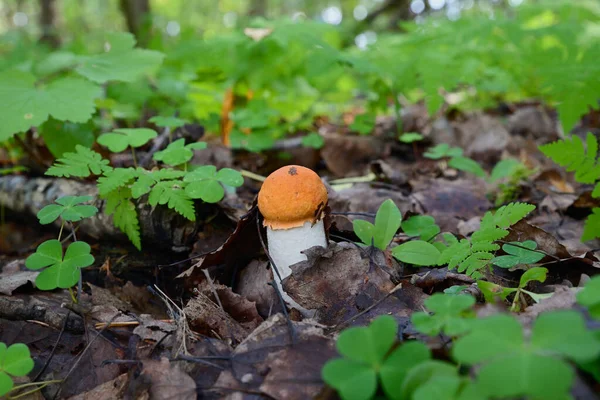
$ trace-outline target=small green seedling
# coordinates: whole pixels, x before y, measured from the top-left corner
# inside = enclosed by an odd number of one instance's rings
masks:
[[[583,289],[577,295],[577,299],[578,303],[582,305],[587,307],[591,315],[596,319],[600,319],[600,276],[596,276],[586,283]]]
[[[530,281],[535,281],[544,282],[548,271],[546,268],[540,267],[534,267],[529,269],[521,276],[518,288],[506,288],[490,282],[484,281],[478,281],[477,284],[484,296],[487,302],[492,302],[498,297],[505,301],[509,294],[514,294],[514,298],[511,307],[511,311],[517,312],[527,304],[523,297],[524,293],[530,296],[536,303],[545,298],[552,296],[552,293],[546,294],[538,294],[524,289]]]
[[[356,115],[353,122],[349,127],[351,131],[357,132],[361,135],[367,135],[373,131],[375,124],[375,116],[371,114],[368,113],[364,114]]]
[[[219,201],[223,198],[225,193],[222,184],[237,188],[243,184],[243,178],[240,172],[229,168],[224,168],[218,171],[215,166],[207,165],[198,168],[186,174],[183,181],[188,184],[185,188],[185,192],[191,199],[201,199],[206,202],[210,203],[214,203]]]
[[[430,297],[425,301],[425,305],[433,314],[425,312],[417,312],[413,313],[411,320],[416,329],[430,336],[434,336],[443,333],[450,336],[455,336],[463,334],[469,330],[473,315],[470,309],[475,304],[475,300],[471,295],[457,294],[458,295],[436,293]]]
[[[193,158],[193,150],[198,150],[205,149],[208,145],[204,142],[196,142],[185,145],[185,139],[181,138],[169,144],[166,149],[156,152],[153,156],[154,160],[162,162],[167,165],[176,166],[187,163]]]
[[[480,164],[474,160],[470,158],[462,156],[456,156],[451,158],[448,162],[448,166],[449,166],[455,169],[471,173],[481,178],[486,178],[487,174]]]
[[[130,148],[133,158],[134,165],[137,165],[134,149],[143,146],[157,136],[157,132],[151,129],[145,128],[123,128],[121,129],[117,129],[112,132],[102,134],[97,138],[98,143],[108,148],[112,152],[118,153]]]
[[[526,397],[534,399],[567,399],[575,375],[572,367],[564,358],[580,362],[592,361],[600,355],[600,342],[591,331],[587,330],[582,315],[573,311],[555,311],[541,314],[534,322],[530,339],[526,340],[520,323],[512,316],[501,314],[472,321],[470,332],[456,340],[452,353],[455,360],[463,365],[479,365],[476,382],[479,390],[486,396],[492,398],[517,398]]]
[[[545,254],[536,250],[537,246],[536,242],[531,240],[527,240],[523,242],[511,242],[503,245],[502,248],[508,255],[497,256],[490,261],[495,265],[502,268],[511,268],[520,265],[534,264],[544,258]]]
[[[401,224],[401,212],[392,200],[388,199],[383,202],[377,211],[374,224],[364,220],[356,219],[353,222],[354,231],[363,244],[369,246],[373,245],[384,252],[393,239]]]
[[[96,207],[89,205],[81,204],[92,200],[93,196],[65,196],[56,200],[56,204],[47,205],[38,212],[37,216],[41,225],[50,224],[60,217],[64,221],[75,222],[88,217],[94,216],[99,211]]]
[[[34,362],[31,357],[29,349],[24,343],[16,343],[8,347],[7,347],[5,343],[0,342],[0,396],[3,396],[9,393],[14,387],[14,383],[11,377],[18,377],[25,376],[30,373],[34,366]]]

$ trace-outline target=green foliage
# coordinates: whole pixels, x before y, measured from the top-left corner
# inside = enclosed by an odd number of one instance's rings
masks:
[[[0,342],[0,396],[3,396],[7,394],[13,389],[14,385],[11,376],[18,377],[25,376],[30,373],[34,366],[34,362],[31,358],[29,348],[24,343],[16,343],[7,347],[5,343]]]
[[[489,264],[494,257],[493,252],[501,247],[494,242],[507,236],[510,233],[505,229],[514,224],[523,218],[533,210],[536,206],[525,203],[511,203],[498,209],[494,214],[488,211],[484,216],[478,230],[472,234],[471,239],[463,239],[459,241],[454,238],[449,245],[442,251],[436,265],[441,265],[448,264],[448,269],[458,268],[458,272],[464,272],[469,275],[477,278],[481,276],[480,270]]]
[[[79,56],[79,64],[75,70],[81,75],[97,83],[104,83],[110,81],[120,81],[131,82],[160,65],[164,57],[162,53],[150,50],[135,48],[135,38],[131,33],[108,33],[104,53],[90,56]]]
[[[462,156],[454,156],[449,161],[447,165],[455,169],[471,173],[479,177],[484,178],[487,176],[485,170],[481,167],[479,163],[478,163],[472,159]]]
[[[55,158],[61,158],[66,152],[75,152],[77,144],[87,148],[91,148],[96,140],[94,133],[94,125],[90,120],[86,123],[76,123],[60,121],[50,117],[46,122],[41,125],[38,130],[43,139],[45,144]]]
[[[94,258],[90,253],[90,247],[87,243],[79,241],[70,244],[64,256],[61,241],[52,239],[45,242],[40,245],[34,254],[30,255],[26,260],[26,267],[33,270],[43,269],[36,279],[36,286],[42,290],[50,290],[58,288],[70,288],[78,282],[80,275],[80,269],[89,266],[94,262]]]
[[[588,133],[586,137],[586,144],[576,135],[555,142],[540,146],[539,149],[556,163],[566,168],[567,171],[575,171],[575,181],[587,184],[595,184],[595,188],[592,192],[592,197],[600,198],[600,160],[598,160],[598,140],[592,133]],[[581,240],[585,241],[600,237],[600,207],[596,207],[592,209],[592,214],[587,218]]]
[[[317,133],[313,132],[303,137],[302,138],[302,145],[308,147],[310,147],[316,149],[320,149],[324,144],[324,138],[320,135]]]
[[[552,293],[546,294],[538,294],[524,289],[530,281],[535,281],[544,282],[548,271],[546,268],[540,267],[534,267],[529,269],[521,276],[519,284],[517,288],[505,288],[500,285],[485,281],[478,281],[477,284],[484,296],[487,302],[494,302],[498,297],[504,301],[510,294],[514,294],[514,296],[511,307],[511,311],[518,311],[526,305],[521,303],[523,299],[522,294],[524,293],[528,295],[536,302],[538,302],[542,299],[552,296]]]
[[[440,256],[440,251],[432,244],[423,240],[414,240],[403,243],[397,246],[392,249],[392,255],[397,259],[403,262],[420,266],[426,266],[435,265]]]
[[[369,246],[373,245],[379,249],[385,251],[393,239],[400,226],[402,216],[398,208],[392,200],[388,199],[383,202],[377,211],[374,224],[364,220],[356,219],[353,222],[354,232],[365,245]]]
[[[162,127],[177,128],[185,125],[185,120],[176,117],[168,116],[155,116],[151,118],[150,117],[149,122],[153,123],[157,126]]]
[[[81,204],[92,200],[93,196],[63,196],[55,201],[57,204],[48,205],[41,209],[37,214],[40,224],[48,224],[54,222],[56,219],[61,218],[65,221],[69,221],[74,222],[94,215],[99,211],[95,206]]]
[[[3,122],[0,127],[0,142],[7,140],[15,133],[25,131],[32,127],[38,127],[51,116],[60,121],[85,122],[90,119],[95,110],[94,99],[100,96],[101,91],[98,86],[83,79],[74,77],[59,78],[42,88],[35,86],[36,80],[35,76],[29,73],[20,71],[7,71],[0,74],[0,118]]]
[[[522,242],[513,242],[503,245],[502,248],[507,254],[507,255],[498,256],[491,260],[491,263],[502,268],[511,268],[520,264],[532,264],[537,262],[543,258],[545,254],[535,250],[537,247],[537,242],[530,240]]]
[[[141,251],[141,240],[138,216],[135,205],[131,200],[132,196],[130,188],[118,188],[106,194],[105,199],[106,199],[105,214],[109,216],[113,214],[113,221],[114,225],[127,235],[130,240],[137,249]]]
[[[75,153],[64,153],[62,158],[55,161],[54,165],[49,168],[45,174],[50,176],[65,177],[80,177],[84,178],[93,175],[99,175],[112,169],[109,165],[109,161],[102,158],[101,155],[90,149],[77,144]]]
[[[431,314],[424,312],[416,312],[412,314],[411,320],[416,329],[430,336],[434,336],[443,333],[450,336],[456,336],[464,333],[468,331],[472,320],[466,318],[474,316],[468,311],[475,303],[475,299],[469,295],[453,295],[436,293],[430,297],[425,302],[425,306],[435,314]]]
[[[343,331],[340,335],[336,344],[338,351],[343,357],[328,361],[323,368],[322,376],[326,383],[335,388],[344,400],[355,400],[370,399],[375,395],[379,380],[385,394],[391,399],[400,399],[411,398],[414,394],[427,386],[442,365],[449,369],[453,369],[451,365],[437,362],[433,366],[429,361],[431,357],[430,351],[424,344],[417,342],[406,343],[392,350],[396,338],[398,327],[394,318],[387,316],[380,316],[373,321],[369,327],[350,328]],[[423,374],[421,368],[438,367]],[[416,366],[421,366],[419,370],[414,370]]]
[[[403,231],[406,235],[414,237],[418,237],[422,240],[430,240],[434,238],[440,231],[439,226],[435,223],[435,219],[433,217],[424,215],[417,215],[409,217],[409,218],[401,222],[401,227]]]
[[[423,155],[427,158],[432,159],[440,159],[448,157],[451,158],[457,157],[461,157],[463,153],[462,149],[458,147],[450,147],[447,143],[442,143],[428,149]]]
[[[568,399],[568,392],[574,377],[573,368],[561,358],[579,361],[593,360],[600,355],[600,342],[590,331],[586,330],[584,321],[581,315],[573,311],[558,311],[540,315],[534,323],[530,340],[525,340],[522,328],[517,320],[507,315],[497,315],[473,321],[469,333],[457,340],[453,348],[453,356],[456,361],[468,365],[481,365],[477,375],[477,387],[486,395],[492,397],[514,397],[529,396],[535,399]]]
[[[187,185],[185,187],[185,192],[191,199],[201,199],[206,202],[210,203],[214,203],[219,201],[223,198],[224,194],[223,184],[233,187],[240,187],[243,183],[243,177],[238,171],[228,168],[224,168],[218,171],[215,166],[209,165],[199,167],[185,175],[184,181]]]
[[[193,158],[193,150],[198,150],[205,149],[208,145],[204,142],[196,142],[185,145],[185,139],[182,138],[170,143],[166,149],[161,151],[156,152],[153,156],[154,160],[163,162],[165,165],[175,166],[187,163]]]
[[[146,128],[135,128],[131,129],[124,128],[120,129],[116,129],[110,133],[104,133],[98,137],[98,143],[108,148],[112,152],[118,153],[123,151],[129,147],[134,148],[141,147],[157,136],[156,131]]]
[[[367,135],[371,133],[374,128],[375,124],[375,116],[370,114],[360,114],[355,117],[353,123],[349,127],[350,130],[357,132],[362,135]]]
[[[578,303],[587,307],[591,315],[596,319],[600,319],[600,276],[596,276],[586,283],[585,287],[577,295],[577,299]]]
[[[412,143],[414,142],[423,140],[423,135],[419,134],[420,133],[408,132],[410,133],[405,133],[400,135],[399,137],[399,141],[405,143]]]

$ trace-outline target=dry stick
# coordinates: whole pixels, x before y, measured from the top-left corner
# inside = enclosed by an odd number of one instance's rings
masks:
[[[65,330],[71,311],[67,309],[67,313],[57,339],[53,347],[49,356],[41,370],[38,373],[32,381],[33,382],[35,382],[40,378],[47,368],[53,357],[56,351],[58,344],[59,344]]]
[[[204,274],[209,284],[211,291],[215,297],[216,300],[220,308],[223,312],[225,312],[224,308],[217,293],[216,289],[211,278],[209,273],[206,268],[201,270]]]
[[[371,310],[376,307],[384,301],[390,296],[398,290],[402,288],[402,283],[399,283],[383,297],[370,306],[366,308],[366,309],[344,321],[334,326],[332,329],[339,329],[339,327],[344,325],[363,315]]]
[[[61,391],[64,384],[75,369],[83,357],[87,352],[87,351],[99,336],[103,333],[106,328],[101,329],[93,339],[88,344],[72,366],[68,373],[63,379],[57,391],[53,397],[53,400],[57,398]],[[114,315],[109,322],[109,324],[118,316]]]
[[[297,340],[295,329],[289,316],[287,310],[286,305],[278,287],[276,283],[275,279],[274,279],[268,284],[273,287],[276,292],[283,310],[283,313],[290,332],[290,336],[292,344],[296,344]],[[271,264],[273,270],[276,274],[280,282],[282,281],[281,276],[270,254],[264,241],[260,227],[260,218],[257,216],[256,220],[257,232],[263,249],[265,253]]]

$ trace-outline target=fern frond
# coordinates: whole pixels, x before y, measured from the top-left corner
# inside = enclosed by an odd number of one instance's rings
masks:
[[[486,242],[479,242],[475,243],[472,243],[471,250],[474,252],[491,252],[496,251],[500,249],[500,247],[498,244]]]
[[[453,244],[444,250],[441,254],[438,260],[438,265],[448,264],[448,266],[450,269],[454,268],[467,257],[471,253],[470,247],[470,243],[467,239],[463,239]]]
[[[105,196],[116,189],[128,185],[132,179],[139,175],[135,168],[117,168],[107,172],[106,171],[104,176],[98,178],[98,186],[100,196]]]
[[[472,276],[474,272],[475,272],[485,267],[494,256],[492,253],[486,252],[475,252],[470,255],[465,260],[461,262],[458,268],[458,272],[466,272],[467,275]]]
[[[521,220],[537,207],[534,205],[526,203],[515,202],[506,205],[498,209],[494,215],[494,221],[497,227],[502,228],[507,228]]]
[[[141,243],[139,223],[137,212],[135,205],[131,200],[131,191],[127,188],[119,188],[106,195],[107,202],[104,213],[109,216],[113,214],[113,221],[114,225],[127,235],[130,240],[138,250],[141,250]]]
[[[591,240],[595,238],[600,237],[600,207],[592,208],[592,213],[587,218],[584,227],[583,234],[581,240],[584,241]]]
[[[80,145],[76,145],[76,153],[68,152],[63,154],[63,157],[55,161],[54,165],[49,168],[45,174],[50,176],[65,177],[87,177],[91,175],[99,175],[112,169],[109,165],[109,161],[102,158],[101,155],[90,149]]]
[[[149,198],[148,200],[150,205],[155,206],[158,204],[166,204],[169,208],[174,210],[192,222],[196,220],[193,200],[182,189],[180,181],[164,181],[156,184],[150,192]]]
[[[506,230],[501,228],[488,228],[486,229],[482,229],[477,231],[472,234],[471,239],[472,243],[486,243],[484,242],[490,243],[494,241],[499,240],[507,236],[510,233]]]
[[[586,147],[578,136],[574,135],[569,138],[556,141],[545,145],[539,146],[539,149],[548,157],[558,164],[564,167],[569,171],[575,171],[575,180],[581,183],[593,183],[600,178],[600,165],[596,160],[598,149],[598,142],[596,138],[592,133],[588,133],[586,137]]]

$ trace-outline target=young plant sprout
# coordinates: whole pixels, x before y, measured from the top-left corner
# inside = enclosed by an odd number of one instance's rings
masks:
[[[275,281],[285,301],[302,312],[306,311],[282,290],[281,281],[291,274],[291,265],[307,259],[301,252],[314,246],[327,247],[328,243],[323,220],[325,207],[328,201],[327,189],[317,174],[308,168],[295,165],[289,165],[276,170],[266,178],[258,195],[258,208],[264,218],[263,224],[267,230],[268,251],[280,277],[274,272]]]

